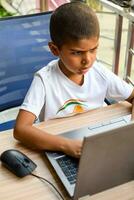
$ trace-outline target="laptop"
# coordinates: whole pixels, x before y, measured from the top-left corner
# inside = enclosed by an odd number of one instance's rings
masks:
[[[80,159],[73,158],[64,154],[59,152],[55,152],[45,151],[45,154],[65,188],[69,195],[74,200],[75,200],[86,195],[91,195],[105,190],[124,183],[134,179],[134,122],[130,122],[130,115],[128,115],[123,117],[114,119],[103,123],[94,125],[63,133],[62,136],[70,138],[84,138],[82,153]]]

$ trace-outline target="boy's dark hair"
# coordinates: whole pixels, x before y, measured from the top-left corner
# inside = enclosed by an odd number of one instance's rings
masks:
[[[64,44],[70,41],[75,41],[86,38],[99,37],[100,30],[99,29],[99,23],[96,15],[94,11],[88,6],[84,3],[80,2],[70,2],[72,3],[67,3],[62,5],[55,10],[52,15],[50,21],[50,35],[53,42],[59,47],[60,47]]]

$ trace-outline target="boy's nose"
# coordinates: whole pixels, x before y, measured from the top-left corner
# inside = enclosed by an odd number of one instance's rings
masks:
[[[84,55],[83,54],[82,60],[82,64],[86,64],[90,63],[91,59],[91,56],[89,52],[87,53]]]

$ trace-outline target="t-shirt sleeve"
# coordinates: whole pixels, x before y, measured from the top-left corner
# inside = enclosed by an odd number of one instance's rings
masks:
[[[118,101],[122,101],[127,99],[131,94],[133,90],[133,87],[125,81],[115,74],[113,72],[102,65],[100,63],[100,68],[99,68],[101,76],[104,78],[107,83],[107,85],[106,98],[111,99]]]
[[[104,72],[105,74],[105,76],[107,80],[108,85],[107,86],[107,90],[106,97],[118,101],[126,100],[131,94],[133,90],[133,87],[118,76],[114,74],[114,73],[109,70],[105,68]]]
[[[32,113],[36,116],[37,119],[39,115],[43,106],[45,103],[45,95],[46,97],[45,87],[40,76],[36,75],[35,76],[29,89],[26,95],[23,103],[20,108],[21,109],[28,111]]]

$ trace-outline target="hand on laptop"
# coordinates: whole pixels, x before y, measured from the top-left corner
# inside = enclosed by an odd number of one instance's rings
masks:
[[[66,148],[64,149],[64,153],[73,157],[79,158],[81,154],[82,146],[83,141],[79,140],[75,140],[67,139]]]

